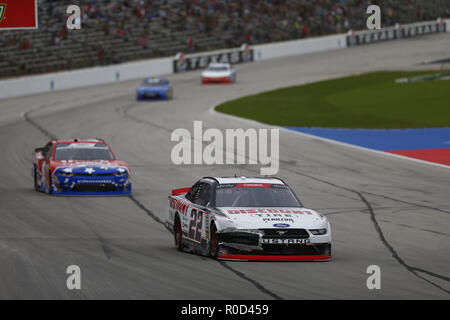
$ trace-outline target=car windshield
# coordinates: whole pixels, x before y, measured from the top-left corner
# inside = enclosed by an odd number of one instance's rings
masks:
[[[230,184],[226,185],[219,185],[216,190],[216,207],[302,207],[302,205],[289,188],[285,185],[273,184],[253,184]]]
[[[166,81],[165,81],[161,79],[147,79],[143,81],[142,85],[151,87],[155,87],[162,86],[166,85]]]
[[[57,146],[55,152],[55,160],[114,160],[113,154],[105,144],[89,144],[75,143],[73,144],[65,144]]]
[[[220,72],[223,71],[228,71],[228,67],[224,66],[210,66],[209,68],[208,66],[208,71]]]

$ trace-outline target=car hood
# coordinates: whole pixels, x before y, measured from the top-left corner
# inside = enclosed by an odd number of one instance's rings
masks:
[[[69,160],[64,160],[62,161],[55,161],[53,164],[54,169],[63,170],[68,169],[65,171],[78,174],[104,174],[120,172],[125,171],[130,171],[126,163],[122,161],[114,160],[110,161],[106,160],[91,161]]]
[[[313,210],[304,208],[289,208],[291,207],[275,208],[272,207],[250,208],[223,207],[218,209],[228,216],[236,229],[252,229],[275,228],[296,228],[313,229],[326,228],[328,222],[325,216],[322,215]]]
[[[208,71],[204,71],[202,74],[203,77],[210,78],[218,78],[229,77],[231,74],[231,72],[229,71],[218,72]]]
[[[142,86],[138,88],[139,91],[143,91],[156,92],[168,90],[168,86],[160,86],[156,87],[150,86]]]

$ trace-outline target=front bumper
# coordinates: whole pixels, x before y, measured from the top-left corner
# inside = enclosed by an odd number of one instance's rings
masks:
[[[202,84],[229,84],[233,83],[231,77],[222,77],[218,78],[208,77],[202,77]]]
[[[331,260],[331,255],[284,255],[286,256],[280,255],[256,255],[234,254],[220,255],[219,254],[218,259],[222,260],[243,261],[289,261],[324,261]]]
[[[99,196],[108,195],[126,195],[131,194],[132,188],[131,182],[127,175],[121,176],[108,175],[96,176],[78,176],[76,175],[68,177],[57,175],[52,175],[53,187],[52,193],[58,195],[95,195]]]
[[[168,99],[168,92],[166,91],[155,91],[139,92],[138,90],[137,95],[137,100],[163,100]]]
[[[218,243],[219,247],[218,254],[218,259],[229,260],[258,261],[322,261],[331,259],[331,236],[327,235],[315,236],[309,233],[304,229],[286,229],[282,230],[272,229],[262,229],[265,231],[251,232],[242,232],[242,231],[218,233]],[[283,232],[283,235],[278,235],[279,230]]]

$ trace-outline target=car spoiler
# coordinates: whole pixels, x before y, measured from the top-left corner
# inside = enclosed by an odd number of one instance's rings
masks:
[[[187,193],[190,189],[190,187],[186,187],[188,188],[184,188],[174,189],[172,191],[172,195],[177,196],[177,195],[181,195]]]

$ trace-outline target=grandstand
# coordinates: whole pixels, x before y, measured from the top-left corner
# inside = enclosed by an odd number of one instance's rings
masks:
[[[374,1],[352,0],[275,0],[271,1],[251,0],[230,1],[226,0],[120,0],[116,1],[104,0],[74,0],[69,3],[80,5],[82,13],[82,30],[66,30],[66,9],[69,2],[60,0],[39,0],[39,30],[25,31],[0,31],[0,78],[75,69],[100,65],[106,65],[149,58],[174,55],[178,52],[194,52],[239,46],[243,43],[256,44],[330,34],[365,28],[366,7],[371,4],[378,4],[382,10],[382,26],[426,20],[431,20],[450,15],[448,0],[398,0]]]

